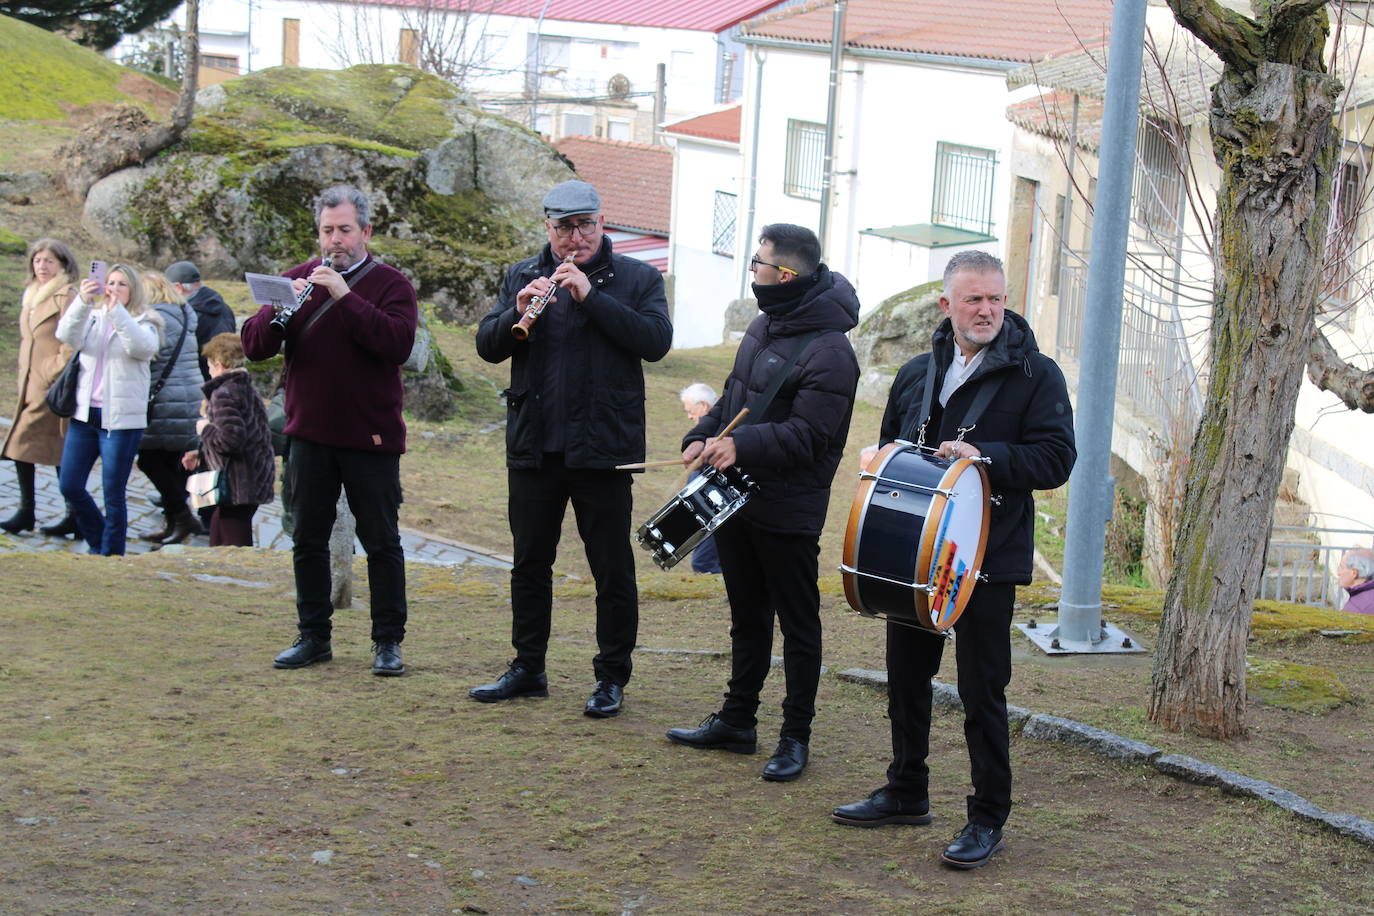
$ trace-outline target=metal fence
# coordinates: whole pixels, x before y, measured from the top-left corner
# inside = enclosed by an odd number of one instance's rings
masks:
[[[1128,261],[1123,292],[1121,339],[1117,381],[1118,396],[1125,396],[1159,422],[1161,431],[1178,428],[1193,430],[1202,414],[1202,394],[1185,335],[1162,259],[1156,264],[1148,263],[1138,256]],[[1086,304],[1087,261],[1082,252],[1062,251],[1057,342],[1058,354],[1079,360],[1082,330]]]
[[[1259,594],[1260,599],[1279,600],[1335,609],[1343,608],[1348,596],[1338,585],[1334,572],[1343,554],[1357,544],[1369,544],[1374,529],[1334,529],[1285,526],[1274,526],[1265,569],[1261,579]]]

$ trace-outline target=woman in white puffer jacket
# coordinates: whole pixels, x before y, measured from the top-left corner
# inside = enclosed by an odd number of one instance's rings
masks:
[[[112,265],[103,287],[91,277],[82,281],[79,292],[60,320],[56,336],[64,343],[81,351],[77,404],[65,440],[59,481],[63,496],[67,500],[92,554],[124,555],[127,526],[126,487],[147,420],[151,360],[159,350],[162,334],[162,317],[146,306],[146,296],[137,271],[123,265]],[[97,457],[102,466],[103,515],[85,485]]]

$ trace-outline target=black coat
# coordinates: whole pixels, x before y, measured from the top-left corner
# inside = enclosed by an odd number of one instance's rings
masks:
[[[668,352],[673,337],[661,273],[647,263],[612,253],[610,242],[605,239],[599,252],[584,268],[592,288],[580,304],[569,298],[568,336],[563,355],[565,398],[565,467],[577,469],[610,469],[617,465],[644,461],[645,425],[643,360],[658,361]],[[510,388],[505,392],[508,412],[507,467],[536,468],[542,464],[543,416],[540,400],[546,356],[537,321],[532,327],[527,341],[518,341],[510,331],[518,319],[515,295],[534,278],[550,276],[558,265],[547,244],[539,255],[515,263],[506,273],[496,306],[480,322],[475,342],[480,356],[492,364],[512,359]]]
[[[763,312],[752,321],[740,345],[733,368],[714,407],[683,440],[682,446],[713,436],[771,383],[774,374],[793,354],[800,338],[817,329],[823,333],[811,340],[761,417],[751,417],[734,431],[737,465],[760,485],[760,492],[737,513],[762,529],[783,533],[819,535],[825,523],[831,485],[846,444],[859,372],[856,356],[845,333],[857,324],[859,302],[849,280],[821,265],[815,283],[798,302],[762,306]]]
[[[1002,378],[1002,384],[965,439],[993,461],[987,468],[991,493],[1001,497],[1001,504],[991,506],[989,531],[982,571],[990,582],[1028,584],[1032,579],[1034,512],[1033,489],[1055,489],[1067,481],[1076,458],[1072,411],[1063,375],[1055,361],[1040,353],[1030,327],[1020,315],[1006,311],[1002,330],[989,345],[981,363],[941,409],[937,397],[955,350],[951,324],[947,318],[932,336],[932,350],[938,362],[931,416],[924,443],[932,447],[957,438],[957,430],[981,386]],[[930,353],[924,354],[910,361],[896,374],[881,427],[882,444],[898,439],[916,442]]]
[[[188,300],[188,304],[195,310],[197,317],[195,340],[195,349],[203,381],[209,379],[208,367],[204,357],[199,356],[205,344],[212,338],[221,333],[233,333],[237,331],[237,323],[233,313],[218,292],[206,286],[200,286]]]

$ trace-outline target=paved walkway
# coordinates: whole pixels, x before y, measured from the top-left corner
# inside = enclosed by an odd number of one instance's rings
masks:
[[[40,465],[36,470],[37,524],[34,531],[13,535],[0,531],[0,552],[65,550],[78,553],[86,553],[85,541],[44,536],[36,531],[39,526],[55,524],[65,515],[65,505],[58,488],[55,469]],[[408,560],[446,565],[481,565],[510,568],[509,558],[440,537],[402,528],[402,545]],[[162,528],[162,512],[151,502],[156,492],[149,480],[136,468],[131,475],[128,488],[128,554],[145,553],[159,546],[138,539],[139,533]],[[291,549],[291,538],[281,529],[280,504],[275,502],[259,508],[254,518],[254,543],[261,547],[284,550]],[[18,487],[12,462],[0,460],[0,519],[9,518],[19,505]],[[87,484],[98,505],[102,503],[100,466],[98,461]],[[193,546],[209,546],[208,535],[199,535],[187,542]],[[6,431],[11,421],[0,416],[0,431]]]

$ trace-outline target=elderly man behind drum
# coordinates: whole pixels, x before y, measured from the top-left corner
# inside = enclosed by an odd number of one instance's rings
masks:
[[[933,334],[931,352],[917,357],[900,370],[892,386],[881,429],[882,444],[900,440],[930,444],[937,458],[952,459],[988,457],[987,474],[993,498],[981,581],[954,626],[959,691],[966,712],[965,727],[974,791],[967,799],[967,824],[942,855],[942,862],[957,869],[981,866],[1003,848],[1002,829],[1011,809],[1011,775],[1005,689],[1011,677],[1010,626],[1016,585],[1031,582],[1034,512],[1032,490],[1056,488],[1067,480],[1076,457],[1071,410],[1063,375],[1054,361],[1039,352],[1032,330],[1021,316],[1005,311],[1005,279],[1000,261],[982,251],[956,253],[946,267],[940,305],[947,318]],[[887,663],[893,756],[886,784],[862,801],[836,808],[831,816],[839,823],[858,827],[930,823],[927,763],[932,696],[931,679],[939,669],[945,640],[940,634],[891,621],[887,628]]]

